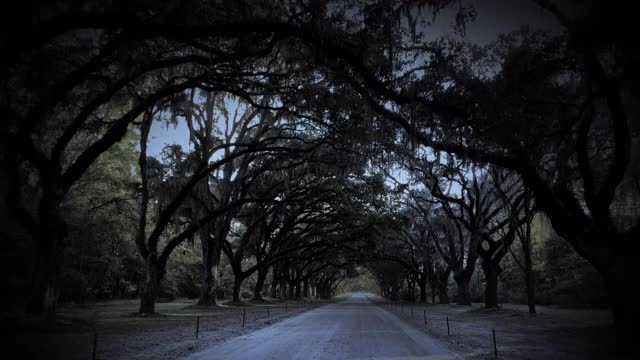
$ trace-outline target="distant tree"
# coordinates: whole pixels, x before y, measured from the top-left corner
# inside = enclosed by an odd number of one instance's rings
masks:
[[[139,251],[146,263],[146,278],[141,297],[140,313],[153,313],[160,282],[165,273],[168,258],[178,245],[200,233],[202,243],[209,244],[209,232],[205,231],[211,222],[232,211],[249,201],[262,201],[263,199],[250,198],[247,194],[249,184],[241,171],[234,197],[222,202],[215,201],[211,204],[206,202],[217,196],[211,194],[206,184],[214,172],[247,155],[263,152],[294,151],[310,151],[303,146],[297,149],[278,144],[279,135],[272,136],[267,130],[273,123],[266,120],[250,126],[253,116],[243,117],[245,131],[251,131],[252,136],[244,138],[239,142],[229,136],[223,141],[214,138],[213,115],[198,119],[201,125],[196,133],[193,123],[189,124],[194,148],[193,153],[185,154],[179,148],[170,147],[167,152],[169,171],[156,171],[155,181],[151,183],[148,174],[147,144],[150,127],[155,115],[161,108],[147,110],[141,126],[140,155],[139,163],[142,182],[142,197],[137,242]],[[147,216],[151,188],[154,188],[159,204],[156,208],[158,214],[149,225]],[[210,159],[219,152],[223,153],[220,159],[214,160]],[[187,113],[187,122],[195,121]],[[179,226],[167,234],[167,228]],[[226,151],[230,147],[235,147],[235,151]],[[206,95],[206,101],[211,101],[210,95]],[[203,252],[206,261],[209,253]],[[145,229],[151,224],[150,233]],[[211,113],[214,109],[203,110]],[[161,242],[165,236],[167,241]],[[166,245],[160,249],[161,243]]]

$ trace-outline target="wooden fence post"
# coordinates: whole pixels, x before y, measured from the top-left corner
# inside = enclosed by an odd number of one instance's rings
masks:
[[[493,337],[494,353],[496,360],[498,357],[497,345],[496,341],[495,328],[493,328],[492,331]]]
[[[245,326],[246,310],[247,309],[243,309],[242,325],[243,328]]]
[[[450,331],[449,322],[448,315],[446,318],[447,328],[448,336],[450,336]]]

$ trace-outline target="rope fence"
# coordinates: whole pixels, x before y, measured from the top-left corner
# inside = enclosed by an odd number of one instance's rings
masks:
[[[376,302],[377,305],[395,314],[405,320],[415,323],[420,324],[420,319],[414,316],[414,307],[423,308],[423,313],[422,322],[425,330],[430,334],[436,329],[441,328],[443,333],[446,326],[447,337],[452,335],[456,328],[452,326],[452,324],[461,322],[460,320],[450,319],[448,315],[429,315],[427,309],[429,307],[423,304],[407,303],[399,301],[383,301],[381,302]],[[498,348],[495,328],[490,328],[490,338],[493,342],[489,345],[496,360],[498,357]],[[405,310],[405,307],[410,310]]]

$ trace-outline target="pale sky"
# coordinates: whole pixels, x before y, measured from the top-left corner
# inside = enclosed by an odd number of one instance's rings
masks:
[[[151,156],[158,157],[163,148],[167,145],[172,144],[178,144],[182,146],[183,150],[192,149],[189,143],[189,131],[183,119],[181,119],[177,128],[170,124],[168,128],[163,124],[157,121],[153,123],[149,136],[148,153]]]

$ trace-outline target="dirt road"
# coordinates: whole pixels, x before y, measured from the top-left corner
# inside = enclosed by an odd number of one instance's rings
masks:
[[[247,359],[383,359],[456,359],[444,345],[393,314],[371,303],[364,293],[355,293],[346,301],[322,307],[243,336],[237,337],[186,357],[189,360],[222,359],[232,360]]]

